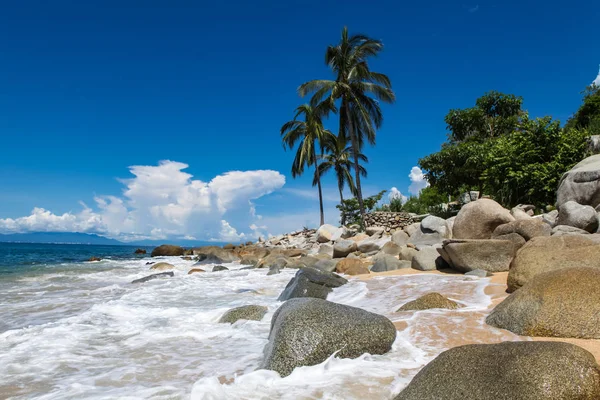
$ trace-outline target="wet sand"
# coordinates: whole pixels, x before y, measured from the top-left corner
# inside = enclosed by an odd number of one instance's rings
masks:
[[[393,322],[400,333],[409,328],[413,330],[418,329],[418,334],[427,340],[444,341],[444,347],[449,348],[462,345],[476,343],[496,343],[509,340],[559,341],[575,344],[589,351],[600,364],[600,339],[584,339],[518,336],[506,330],[500,330],[480,323],[497,304],[504,300],[510,294],[506,292],[508,272],[495,273],[491,278],[481,278],[489,281],[483,292],[491,298],[491,303],[485,312],[472,312],[448,311],[427,317],[431,323],[425,324],[421,327],[410,326],[406,321],[399,321]],[[403,276],[423,274],[434,275],[461,275],[453,270],[420,271],[408,268],[399,270],[357,276],[353,278],[368,281],[376,277],[395,276]],[[444,294],[445,287],[441,285],[434,291]],[[440,332],[450,332],[453,334],[440,334]]]

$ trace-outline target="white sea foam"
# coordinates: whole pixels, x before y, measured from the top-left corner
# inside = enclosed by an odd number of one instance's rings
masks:
[[[299,368],[284,379],[272,371],[258,370],[269,332],[271,317],[280,304],[276,298],[296,271],[284,269],[281,274],[266,277],[267,270],[242,270],[239,264],[225,264],[231,271],[186,274],[194,262],[175,257],[164,257],[154,261],[167,261],[176,266],[175,277],[134,284],[129,282],[152,273],[145,260],[105,260],[98,263],[100,270],[70,270],[18,279],[11,285],[1,285],[4,329],[0,329],[0,397],[52,399],[169,398],[218,399],[353,399],[390,398],[405,386],[421,367],[446,348],[454,336],[464,337],[464,324],[474,324],[475,331],[484,329],[499,340],[507,338],[507,333],[484,326],[483,319],[491,298],[484,294],[485,280],[453,276],[418,275],[378,278],[367,281],[352,280],[346,285],[334,290],[328,300],[362,308],[385,315],[397,323],[406,325],[399,332],[391,352],[384,355],[366,355],[354,360],[333,357],[318,365]],[[396,312],[400,305],[433,290],[438,291],[465,306],[455,311]],[[233,325],[217,323],[221,315],[230,308],[249,304],[266,305],[269,313],[260,321],[239,321]],[[439,326],[440,317],[445,319],[446,327]],[[476,331],[471,340],[478,341]]]

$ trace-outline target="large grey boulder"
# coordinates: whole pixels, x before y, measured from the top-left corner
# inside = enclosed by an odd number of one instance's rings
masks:
[[[340,238],[343,232],[343,229],[334,226],[332,225],[327,224],[320,226],[316,233],[317,238],[317,242],[321,243],[325,243],[330,241],[334,241]]]
[[[526,241],[528,241],[535,237],[546,236],[550,236],[552,232],[551,226],[540,219],[536,218],[529,218],[525,220],[517,220],[506,224],[500,225],[493,231],[492,239],[501,237],[515,233],[521,236]]]
[[[367,253],[375,251],[376,252],[380,250],[381,249],[381,245],[378,240],[370,238],[361,241],[357,243],[357,250],[363,253]]]
[[[399,260],[398,257],[386,254],[380,254],[373,258],[374,263],[370,270],[373,272],[382,272],[396,270],[411,267],[411,262],[404,260]]]
[[[576,165],[562,176],[557,193],[557,198],[556,207],[560,210],[564,204],[569,201],[573,201],[582,205],[588,205],[594,208],[600,205],[600,155],[594,155],[583,160]]]
[[[336,266],[339,261],[339,259],[322,259],[324,260],[320,260],[312,267],[314,268],[322,271],[329,272],[333,272],[336,270]]]
[[[537,237],[526,243],[518,252],[511,264],[507,280],[508,292],[512,292],[518,289],[529,281],[535,276],[539,274],[563,268],[583,266],[600,267],[600,245],[582,235],[567,235],[565,236]]]
[[[420,228],[420,224],[421,223],[417,222],[410,225],[405,226],[402,230],[410,236],[414,235]]]
[[[334,353],[341,358],[356,358],[366,353],[373,354],[384,354],[390,350],[396,336],[396,330],[392,322],[386,317],[357,308],[334,303],[319,299],[292,299],[283,304],[276,312],[272,319],[269,341],[264,350],[264,359],[261,368],[277,371],[282,376],[288,376],[296,367],[316,365],[324,361]]]
[[[324,254],[330,257],[333,257],[333,246],[329,244],[321,244],[318,251],[318,254]]]
[[[368,235],[376,239],[381,238],[385,231],[385,228],[380,226],[369,226],[371,227],[367,227],[365,231],[367,235]]]
[[[452,268],[462,272],[468,272],[473,270],[482,269],[491,272],[497,272],[508,271],[511,263],[516,254],[518,248],[512,241],[502,240],[461,240],[453,239],[444,242],[443,248],[450,260],[449,264]]]
[[[504,209],[500,204],[490,199],[481,199],[469,203],[462,207],[455,219],[453,227],[453,238],[458,239],[490,239],[495,229],[500,225],[508,223],[515,220],[508,210]]]
[[[503,400],[591,400],[600,398],[600,367],[591,353],[575,345],[561,342],[531,342],[505,342],[497,344],[473,344],[455,347],[442,353],[421,370],[394,400],[482,400],[486,399]]]
[[[409,242],[417,246],[423,246],[439,244],[445,239],[452,237],[452,234],[445,220],[435,216],[430,215],[423,219],[420,224],[419,229],[414,232],[410,237]]]
[[[400,251],[398,256],[400,260],[403,260],[412,261],[415,255],[418,254],[418,250],[414,248],[406,246],[400,247]]]
[[[278,298],[279,301],[284,301],[292,298],[305,297],[311,297],[325,299],[332,289],[343,285],[347,283],[346,279],[336,274],[311,268],[300,268],[294,277],[292,278]]]
[[[381,248],[381,253],[390,255],[394,256],[398,256],[399,255],[401,250],[401,246],[392,241],[387,243]]]
[[[411,267],[416,270],[427,271],[435,270],[441,267],[441,258],[436,248],[432,247],[426,247],[417,252],[412,259]]]
[[[552,227],[556,226],[556,224],[558,216],[558,210],[553,210],[547,213],[543,214],[542,213],[541,219],[546,223]]]
[[[333,252],[333,258],[342,258],[355,251],[357,251],[357,243],[351,240],[345,239],[340,239],[335,242]]]
[[[490,315],[486,319],[486,323],[499,328],[507,329],[517,334],[529,336],[564,337],[592,339],[600,339],[600,267],[580,267],[564,268],[536,275],[527,283],[496,306]]]
[[[248,305],[235,308],[229,310],[220,318],[219,323],[228,323],[232,324],[239,320],[251,320],[260,321],[264,316],[267,312],[267,307],[263,306],[255,305]]]
[[[211,263],[219,264],[226,263],[234,262],[239,260],[239,257],[230,250],[224,249],[218,246],[205,246],[203,247],[193,248],[192,253],[197,256],[198,262],[206,264]]]
[[[558,216],[557,225],[566,225],[581,229],[591,233],[595,232],[598,228],[598,218],[596,210],[592,206],[579,204],[573,201],[568,201],[561,205]]]
[[[164,244],[159,246],[152,250],[151,257],[162,256],[180,256],[184,255],[185,251],[182,247],[178,246]]]
[[[408,234],[402,230],[397,230],[399,231],[394,232],[391,237],[391,242],[399,246],[402,246],[407,244],[410,238]]]

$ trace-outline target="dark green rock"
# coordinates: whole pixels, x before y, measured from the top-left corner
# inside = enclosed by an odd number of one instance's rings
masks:
[[[396,336],[396,330],[392,322],[386,317],[357,308],[338,304],[319,299],[304,298],[288,300],[277,310],[272,319],[269,341],[265,348],[265,357],[261,368],[277,371],[281,376],[287,376],[297,367],[319,364],[338,351],[337,356],[341,358],[355,358],[365,353],[376,354],[383,354],[389,351]]]
[[[425,295],[415,300],[408,302],[398,309],[398,311],[415,311],[439,308],[446,309],[456,309],[460,306],[455,302],[446,298],[438,293],[434,292]]]
[[[421,370],[395,400],[561,400],[600,400],[600,368],[591,353],[575,345],[559,342],[505,342],[497,344],[478,344],[455,347],[442,353]]]
[[[219,323],[230,323],[232,324],[241,319],[244,320],[251,320],[260,321],[264,316],[267,312],[267,307],[263,306],[253,305],[248,305],[235,308],[228,311],[220,318]]]
[[[290,281],[277,300],[284,301],[292,298],[303,297],[311,297],[325,299],[332,289],[344,285],[348,280],[336,274],[329,272],[321,271],[311,268],[300,268],[294,277]]]

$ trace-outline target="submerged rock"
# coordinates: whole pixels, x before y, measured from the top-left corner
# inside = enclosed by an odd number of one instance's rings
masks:
[[[142,283],[155,279],[163,277],[173,277],[175,273],[171,272],[162,272],[164,273],[159,273],[150,275],[145,277],[134,280],[130,283],[134,284],[138,283]]]
[[[347,283],[346,279],[336,274],[317,270],[312,268],[300,268],[294,277],[292,278],[278,298],[279,302],[294,298],[301,297],[311,297],[325,299],[332,289],[343,285]]]
[[[448,299],[436,292],[432,292],[425,295],[415,300],[408,302],[401,307],[396,311],[415,311],[440,308],[443,309],[455,309],[459,308],[458,303]]]
[[[102,259],[98,257],[93,256],[91,257],[86,261],[90,262],[94,262],[101,261]]]
[[[139,248],[134,251],[134,254],[145,254],[148,252],[144,249]]]
[[[267,312],[267,307],[263,306],[255,305],[248,305],[235,308],[228,311],[219,319],[219,323],[228,323],[232,324],[239,320],[251,320],[260,321],[264,316]]]
[[[226,271],[230,270],[228,268],[221,265],[218,265],[213,267],[212,272]]]
[[[364,310],[319,299],[292,299],[283,304],[276,312],[272,319],[269,341],[264,350],[265,357],[261,368],[277,371],[282,376],[288,376],[296,367],[315,365],[324,361],[336,352],[339,358],[356,358],[366,353],[373,354],[384,354],[390,350],[396,336],[396,328],[388,318]]]
[[[509,330],[519,335],[557,337],[588,338],[600,339],[600,268],[586,267],[564,268],[534,276],[530,281],[495,307],[491,314],[486,318],[486,322],[493,326]]]
[[[600,398],[600,368],[591,353],[575,345],[561,342],[504,342],[497,344],[474,344],[455,347],[442,353],[421,370],[394,400],[481,400],[485,399],[504,400],[591,400]]]
[[[188,271],[188,275],[190,275],[196,273],[201,273],[206,272],[206,271],[200,268],[193,268]]]
[[[151,254],[152,257],[161,256],[183,256],[185,252],[183,248],[179,246],[171,245],[164,244],[159,246],[154,249],[153,250]]]
[[[171,264],[164,262],[160,262],[155,264],[150,267],[151,270],[160,270],[158,271],[174,269],[176,268]]]

